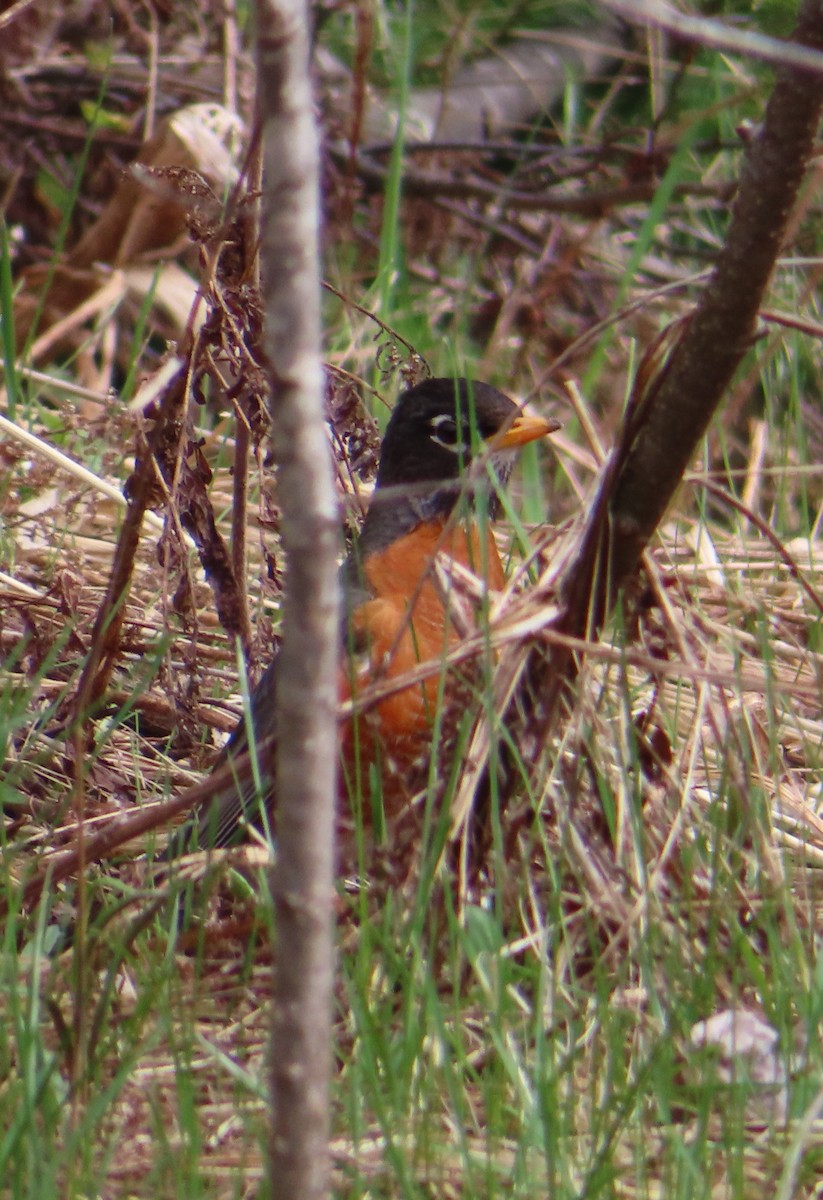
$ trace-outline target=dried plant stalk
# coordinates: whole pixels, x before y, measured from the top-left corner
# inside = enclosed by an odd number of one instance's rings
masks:
[[[328,1192],[328,1079],[330,1058],[332,962],[333,831],[336,754],[338,599],[336,574],[337,527],[332,469],[323,413],[320,332],[318,145],[309,78],[309,14],[303,0],[262,0],[258,5],[258,88],[263,156],[262,276],[266,314],[265,346],[272,371],[273,428],[287,565],[282,644],[278,660],[277,733],[278,857],[272,876],[277,935],[273,992],[272,1061],[271,1196],[279,1200],[317,1200]]]

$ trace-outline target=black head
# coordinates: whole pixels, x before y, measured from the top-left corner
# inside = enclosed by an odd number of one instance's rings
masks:
[[[459,379],[429,379],[401,394],[391,415],[382,443],[376,488],[422,485],[433,482],[447,484],[456,480],[465,472],[475,454],[484,450],[503,453],[549,432],[551,425],[541,419],[522,415],[518,406],[507,396],[487,384]]]
[[[557,424],[523,413],[513,400],[487,384],[459,379],[429,379],[400,394],[384,434],[374,494],[361,536],[360,549],[365,554],[427,520],[450,515],[460,492],[459,482],[478,453],[490,453],[497,475],[504,481],[510,470],[516,450],[527,442],[548,434]]]

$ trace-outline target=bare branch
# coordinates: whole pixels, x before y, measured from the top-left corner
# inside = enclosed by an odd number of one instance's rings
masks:
[[[778,75],[761,127],[747,154],[725,244],[695,312],[684,322],[665,332],[648,354],[624,422],[621,438],[604,467],[583,528],[552,577],[551,590],[562,599],[552,625],[556,633],[595,639],[621,588],[629,582],[743,356],[752,343],[758,313],[812,155],[823,103],[823,73],[786,66]],[[557,703],[577,673],[580,657],[558,645],[533,647],[508,716],[525,762],[537,756],[557,711]],[[793,40],[815,50],[823,49],[823,0],[803,0]]]
[[[660,520],[720,400],[753,337],[756,319],[790,220],[813,150],[823,104],[823,73],[787,67],[780,72],[767,107],[763,125],[747,153],[726,240],[712,276],[654,395],[628,418],[629,429],[620,458],[611,507],[612,522],[610,568],[612,589],[616,589],[635,568],[640,554]],[[815,49],[823,49],[823,3],[819,0],[804,0],[793,40]]]
[[[258,0],[258,88],[264,168],[262,271],[266,308],[266,348],[273,376],[273,425],[284,543],[287,561],[282,643],[277,670],[277,862],[272,874],[277,934],[273,988],[271,1194],[276,1200],[316,1200],[327,1195],[328,1086],[332,973],[333,807],[336,767],[336,667],[338,615],[336,570],[337,526],[328,439],[323,421],[318,250],[318,148],[308,73],[309,15],[304,0]]]

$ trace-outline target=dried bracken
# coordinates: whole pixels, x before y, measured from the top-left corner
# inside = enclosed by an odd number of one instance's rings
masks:
[[[383,405],[399,382],[423,374],[455,327],[475,337],[473,372],[547,405],[566,422],[545,469],[551,520],[500,535],[513,549],[509,588],[491,601],[487,624],[454,653],[476,662],[476,693],[460,728],[461,752],[418,797],[403,844],[383,844],[370,862],[349,862],[338,900],[341,959],[386,936],[383,915],[395,910],[426,926],[427,962],[408,964],[409,993],[443,1000],[442,1037],[422,1040],[415,1077],[441,1068],[448,1038],[462,1047],[461,1108],[444,1091],[438,1108],[387,1131],[375,1111],[354,1135],[340,1124],[333,1146],[340,1187],[396,1195],[391,1152],[407,1148],[415,1185],[441,1195],[481,1194],[487,1175],[508,1184],[516,1167],[537,1191],[557,1185],[547,1156],[506,1137],[487,1138],[484,1074],[495,1053],[507,1054],[506,1103],[525,1094],[523,1060],[542,1036],[552,1047],[563,1117],[557,1144],[575,1168],[562,1185],[582,1195],[608,1159],[615,1196],[667,1195],[666,1158],[675,1142],[712,1162],[717,1196],[732,1195],[717,1107],[694,1100],[692,1027],[713,1013],[762,1010],[752,976],[716,973],[706,1009],[672,1030],[663,1002],[716,958],[764,952],[775,930],[813,953],[822,913],[820,523],[823,429],[813,387],[794,393],[788,331],[822,334],[794,293],[774,298],[758,359],[735,383],[725,425],[709,431],[703,455],[642,563],[631,623],[613,615],[597,640],[558,631],[559,579],[575,556],[596,473],[615,437],[636,340],[645,348],[668,321],[676,331],[717,244],[713,225],[734,184],[726,147],[706,150],[706,184],[683,181],[653,242],[638,245],[650,197],[675,154],[681,129],[662,120],[647,143],[609,131],[610,104],[643,65],[629,57],[591,117],[591,144],[571,147],[543,132],[528,142],[411,147],[399,222],[404,241],[403,311],[375,312],[387,148],[366,140],[349,110],[365,79],[327,76],[330,138],[325,165],[329,440],[337,468],[342,548],[368,503]],[[204,102],[248,123],[249,72],[229,6],[152,6],[152,15],[94,3],[26,8],[49,27],[20,32],[3,61],[4,137],[0,150],[15,279],[25,281],[16,334],[36,347],[18,366],[0,430],[0,679],[4,757],[1,786],[8,905],[23,895],[19,942],[33,944],[44,894],[55,956],[42,975],[51,1008],[43,1039],[67,1078],[75,1078],[73,951],[59,954],[60,935],[74,924],[80,876],[95,889],[84,949],[95,983],[86,1045],[100,1091],[121,1078],[120,1046],[106,1040],[104,1005],[124,1022],[143,1011],[132,984],[135,957],[172,958],[151,920],[182,884],[142,860],[193,793],[242,707],[237,638],[252,681],[277,646],[282,569],[276,482],[268,469],[266,399],[254,226],[258,189],[253,145],[241,145],[221,188],[188,158],[128,168],[143,147],[161,145],[176,115]],[[200,1052],[185,1064],[214,1195],[234,1195],[240,1171],[251,1190],[262,1168],[263,1100],[236,1080],[260,1079],[267,1035],[268,938],[257,924],[261,852],[255,847],[185,863],[181,878],[198,886],[202,925],[178,941],[170,990],[183,1026],[196,1028]],[[150,1028],[136,1066],[97,1128],[99,1144],[127,1129],[105,1171],[110,1194],[142,1194],[161,1143],[178,1153],[192,1133],[180,1123],[178,1050],[167,1028]],[[754,1112],[737,1169],[746,1195],[813,1195],[808,1178],[792,1193],[791,1146],[820,1159],[820,1127],[775,1129]],[[522,738],[522,682],[533,651],[561,647],[581,665],[575,684],[544,737]],[[613,1053],[642,1119],[633,1126],[611,1110],[595,996],[619,1014],[623,1036]],[[116,46],[103,104],[112,120],[89,131],[84,114],[101,93],[72,12],[99,34],[113,7]],[[503,1048],[488,1035],[500,961],[544,972],[542,989],[506,985],[520,1019]],[[670,1045],[683,1064],[683,1106],[663,1117],[641,1085]],[[406,944],[376,950],[357,999],[393,1016],[402,1003],[380,953],[406,961]],[[783,446],[759,404],[762,376],[791,409],[804,438]],[[361,1035],[347,981],[340,980],[337,1038],[343,1081]],[[43,172],[70,192],[86,141],[89,163],[61,240]],[[156,205],[174,213],[173,238],[147,245],[139,237]],[[458,961],[446,931],[453,914],[481,948]],[[593,356],[606,364],[590,396],[575,387]],[[121,603],[104,602],[119,554]],[[81,674],[98,653],[85,704],[77,703]],[[485,943],[483,919],[494,911],[503,940]],[[753,87],[744,62],[734,82],[735,96]],[[82,855],[78,851],[77,781],[82,782]],[[31,281],[53,277],[48,306]]]

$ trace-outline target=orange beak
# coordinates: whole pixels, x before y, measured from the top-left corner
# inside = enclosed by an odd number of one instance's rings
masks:
[[[493,435],[486,442],[490,450],[496,452],[500,450],[519,447],[557,431],[561,426],[558,421],[523,412],[519,414],[504,432]]]

